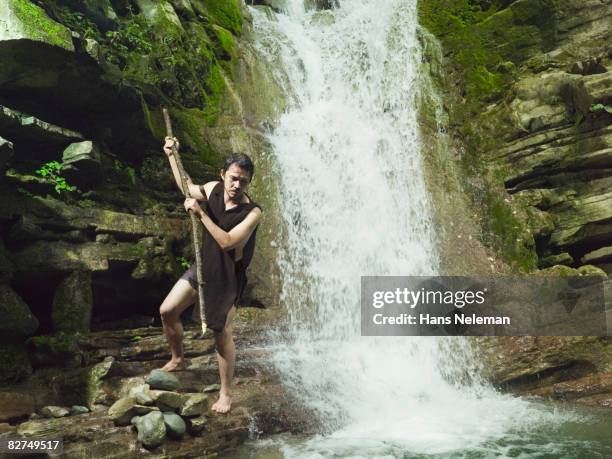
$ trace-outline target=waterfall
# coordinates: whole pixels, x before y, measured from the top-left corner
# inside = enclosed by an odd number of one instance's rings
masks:
[[[389,454],[445,452],[478,445],[545,415],[524,401],[497,393],[477,377],[478,362],[464,339],[360,336],[360,275],[438,275],[438,257],[430,202],[424,181],[416,106],[420,87],[421,50],[417,37],[416,0],[340,0],[332,11],[306,11],[303,0],[286,0],[284,11],[271,17],[253,8],[257,52],[275,68],[277,82],[288,96],[289,108],[280,116],[268,136],[280,174],[280,207],[286,230],[279,261],[283,274],[282,304],[288,311],[287,331],[275,335],[273,362],[289,392],[317,415],[322,435],[291,450],[290,455],[351,455],[358,450],[366,457]]]

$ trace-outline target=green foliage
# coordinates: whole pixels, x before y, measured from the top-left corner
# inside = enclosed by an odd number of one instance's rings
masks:
[[[68,184],[65,179],[61,174],[62,168],[63,168],[62,164],[56,161],[52,161],[44,164],[40,169],[36,170],[36,173],[44,179],[54,185],[54,188],[57,193],[60,194],[64,191],[71,192],[76,190],[76,187]]]
[[[184,257],[177,257],[176,260],[181,266],[182,268],[187,269],[190,267],[190,262]]]
[[[66,7],[62,7],[58,12],[61,17],[61,22],[71,29],[79,33],[83,39],[91,38],[99,42],[101,40],[102,36],[97,26],[88,18],[81,13],[72,11]]]
[[[598,104],[594,104],[590,106],[590,111],[593,112],[604,111],[610,114],[612,114],[612,106],[599,103]]]
[[[132,54],[143,55],[148,55],[153,49],[153,44],[151,27],[145,22],[142,22],[139,17],[134,17],[123,24],[119,30],[115,31],[108,31],[106,34],[107,43],[112,52],[107,56],[110,61],[124,68]]]
[[[125,166],[120,160],[116,159],[115,159],[114,163],[114,167],[115,171],[120,172],[125,172],[130,179],[130,181],[132,185],[136,185],[136,175],[135,170],[133,167],[129,166]]]

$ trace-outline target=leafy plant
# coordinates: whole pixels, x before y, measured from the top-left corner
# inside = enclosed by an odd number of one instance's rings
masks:
[[[188,260],[184,257],[177,257],[176,260],[184,269],[188,269],[190,266],[190,264]]]
[[[116,159],[115,158],[114,165],[114,169],[118,172],[124,171],[128,176],[129,177],[132,184],[133,185],[137,184],[136,183],[136,176],[135,169],[132,167],[123,165],[120,160]]]
[[[112,62],[123,67],[128,59],[131,52],[137,55],[148,55],[153,49],[153,45],[149,37],[150,33],[150,27],[146,25],[142,25],[135,19],[131,19],[127,24],[116,31],[106,31],[106,38],[112,52],[110,56]]]
[[[40,169],[36,170],[36,173],[54,185],[55,191],[59,194],[64,191],[72,192],[76,190],[76,187],[71,185],[67,183],[65,179],[61,174],[63,166],[60,162],[56,161],[52,161],[44,164]]]
[[[591,105],[590,110],[591,112],[602,111],[602,110],[608,112],[606,113],[612,114],[612,106],[599,103]]]
[[[87,17],[81,13],[72,11],[67,7],[62,7],[61,9],[57,10],[62,22],[71,29],[79,33],[83,39],[90,38],[100,42],[101,35],[99,30],[95,23],[94,23]]]

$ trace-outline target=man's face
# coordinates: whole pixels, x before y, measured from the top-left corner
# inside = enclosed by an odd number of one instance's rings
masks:
[[[224,187],[230,198],[237,201],[241,199],[244,192],[246,192],[250,183],[250,177],[249,173],[237,165],[233,163],[225,172],[221,170],[221,177],[224,183]]]

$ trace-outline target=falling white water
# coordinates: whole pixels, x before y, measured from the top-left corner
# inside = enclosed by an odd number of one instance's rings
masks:
[[[303,0],[287,0],[285,10],[272,18],[252,8],[258,53],[276,69],[276,77],[291,103],[269,136],[280,172],[280,207],[287,229],[280,260],[284,280],[282,300],[289,313],[289,332],[277,337],[274,363],[289,391],[318,415],[322,435],[286,450],[287,456],[376,456],[444,452],[477,446],[546,415],[522,400],[498,394],[474,378],[458,378],[476,366],[464,341],[428,338],[360,336],[360,277],[366,275],[437,275],[438,261],[429,199],[422,174],[416,104],[421,53],[417,35],[416,0],[341,0],[333,11],[305,11]]]

